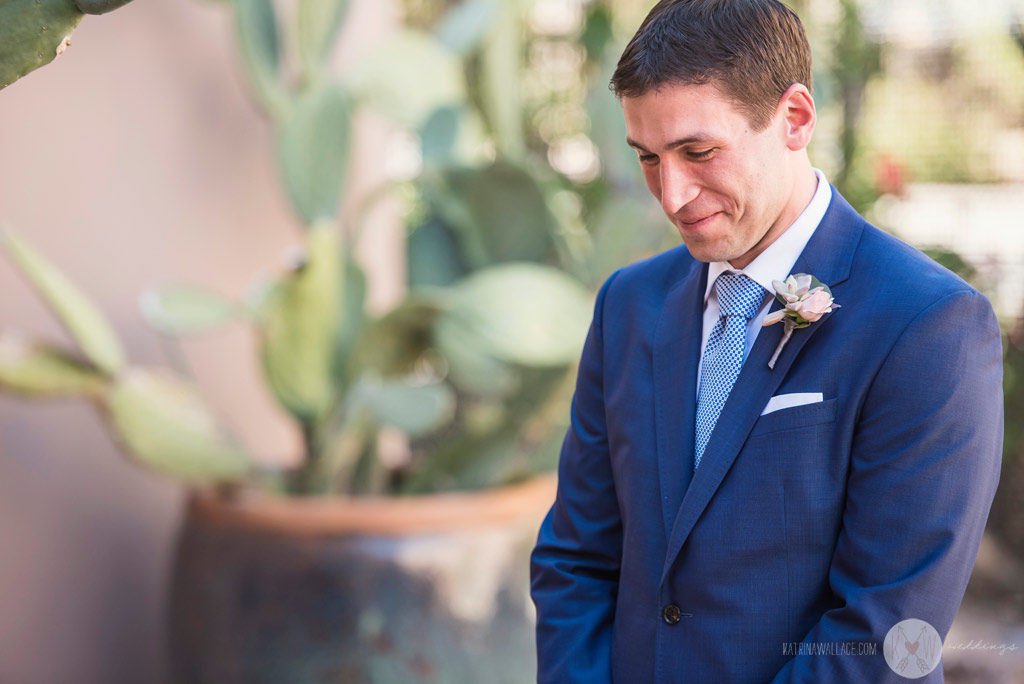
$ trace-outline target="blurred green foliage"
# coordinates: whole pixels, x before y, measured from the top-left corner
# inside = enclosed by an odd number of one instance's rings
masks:
[[[881,71],[881,47],[868,36],[864,28],[858,3],[854,0],[840,0],[840,15],[830,56],[828,68],[841,110],[839,140],[842,163],[831,180],[851,204],[860,211],[866,211],[877,197],[878,191],[869,180],[854,172],[861,148],[861,131],[860,120],[863,107],[866,87],[872,78]]]
[[[28,341],[6,332],[0,338],[0,387],[27,396],[80,396],[95,401],[128,453],[147,466],[194,483],[252,481],[293,493],[399,493],[495,485],[553,467],[568,411],[572,373],[588,325],[593,289],[619,264],[659,248],[667,233],[655,207],[638,207],[635,197],[644,190],[632,176],[582,142],[592,117],[596,132],[624,148],[618,104],[605,88],[613,21],[610,6],[595,2],[580,25],[558,35],[531,27],[532,1],[425,3],[405,26],[342,74],[335,74],[329,60],[348,7],[344,0],[299,0],[291,12],[269,0],[237,0],[226,7],[233,11],[241,64],[255,101],[273,124],[280,181],[304,230],[303,246],[284,273],[259,285],[245,302],[228,300],[191,283],[149,290],[140,300],[145,319],[162,335],[194,335],[237,321],[256,327],[265,382],[284,410],[298,423],[305,438],[304,465],[289,473],[262,473],[226,431],[190,382],[167,371],[134,366],[125,359],[116,334],[84,293],[9,228],[3,232],[5,250],[77,342],[77,352]],[[391,310],[376,316],[366,308],[366,279],[351,252],[370,206],[402,197],[407,224],[408,295]],[[420,143],[416,170],[356,200],[356,218],[343,220],[339,207],[350,169],[356,114],[372,111]],[[377,441],[383,429],[398,429],[410,440],[408,459],[381,459]],[[567,140],[575,141],[577,158],[575,177],[552,162],[554,151]],[[562,90],[537,87],[558,70],[573,83],[569,100]],[[573,109],[572,126],[551,127]]]
[[[898,167],[905,182],[951,183],[988,183],[1008,180],[999,159],[1007,137],[1024,126],[1024,55],[1010,27],[958,37],[954,30],[948,39],[920,46],[882,43],[876,47],[881,68],[870,72],[864,84],[862,112],[856,135],[859,140],[849,173],[864,187],[882,193],[894,190],[879,183],[879,162],[888,160]],[[840,70],[857,68],[858,60],[837,59],[834,66]],[[879,41],[879,37],[865,36],[867,41]]]

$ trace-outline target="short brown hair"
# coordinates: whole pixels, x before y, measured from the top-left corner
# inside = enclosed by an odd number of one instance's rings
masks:
[[[796,82],[812,88],[810,48],[801,22],[794,12],[776,0],[661,0],[649,13],[623,52],[609,85],[618,97],[638,97],[669,83],[694,85],[713,83],[745,113],[756,131],[767,126],[783,94]]]

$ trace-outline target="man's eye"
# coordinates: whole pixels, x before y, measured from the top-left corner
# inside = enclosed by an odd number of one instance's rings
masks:
[[[716,151],[716,148],[708,148],[710,149],[699,151],[691,151],[687,153],[690,158],[694,160],[702,160],[710,158],[712,154]]]
[[[655,164],[658,160],[657,155],[649,154],[639,154],[639,160],[641,164],[651,165]]]

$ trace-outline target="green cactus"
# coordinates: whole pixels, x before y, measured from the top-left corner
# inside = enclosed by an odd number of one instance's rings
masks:
[[[577,359],[590,319],[590,294],[577,282],[559,270],[538,264],[526,263],[509,263],[486,268],[456,284],[446,296],[444,308],[436,323],[437,339],[442,352],[451,343],[470,340],[476,348],[503,362],[535,367],[564,366]]]
[[[395,377],[413,373],[419,360],[427,353],[431,346],[436,319],[441,310],[439,303],[429,296],[412,295],[407,297],[389,312],[370,323],[359,339],[354,361],[359,368],[368,369],[383,377]]]
[[[126,4],[131,0],[0,0],[0,90],[28,73],[50,62],[70,44],[69,37],[85,14],[102,14]]]
[[[127,451],[138,461],[160,471],[196,484],[240,479],[248,472],[250,461],[243,451],[229,441],[219,428],[215,415],[206,407],[191,384],[167,372],[126,366],[120,344],[102,314],[68,278],[22,239],[6,228],[0,235],[0,244],[22,271],[26,279],[47,302],[86,354],[84,359],[49,344],[27,341],[10,332],[0,333],[0,388],[10,392],[35,397],[77,396],[94,400],[103,410]]]
[[[301,64],[308,80],[320,68],[335,43],[335,38],[342,24],[349,4],[348,0],[299,0],[296,15],[296,27]]]
[[[429,193],[434,209],[446,223],[459,233],[465,261],[473,268],[481,268],[494,263],[515,261],[546,262],[554,255],[558,223],[550,208],[549,201],[535,175],[522,165],[502,160],[483,166],[455,167],[445,170]]]
[[[28,341],[11,332],[0,332],[0,387],[15,394],[32,397],[101,397],[108,385],[108,379],[90,364],[55,346]]]
[[[432,35],[410,29],[402,29],[387,40],[382,41],[359,60],[347,74],[342,84],[366,105],[382,115],[404,126],[415,128],[421,126],[437,108],[464,101],[467,94],[463,66],[457,55],[447,49]]]
[[[285,115],[289,97],[280,79],[281,53],[277,17],[272,0],[232,0],[237,38],[242,61],[255,94],[266,112],[273,118],[278,119]]]
[[[513,1],[501,3],[498,18],[492,25],[482,50],[482,76],[481,83],[483,111],[493,133],[497,148],[507,157],[513,159],[523,158],[525,151],[525,143],[521,81],[522,41],[523,24],[525,20],[525,3]]]
[[[106,13],[114,10],[130,2],[132,0],[74,0],[74,3],[80,11],[86,14],[97,15]]]
[[[166,286],[145,291],[139,300],[139,308],[146,322],[154,329],[167,334],[181,334],[199,332],[213,329],[233,320],[250,315],[247,308],[228,299],[197,287],[183,286]]]
[[[294,493],[425,491],[445,487],[479,487],[518,477],[536,467],[549,467],[559,421],[564,419],[571,372],[589,322],[592,294],[565,270],[565,226],[552,207],[551,195],[566,185],[529,150],[521,100],[502,91],[519,83],[525,3],[470,0],[447,11],[435,33],[406,29],[378,45],[340,80],[332,79],[327,58],[348,5],[347,0],[298,0],[290,30],[271,0],[233,0],[232,6],[243,67],[257,100],[272,120],[283,189],[303,227],[301,249],[290,268],[242,304],[194,286],[161,286],[139,299],[145,321],[165,335],[200,333],[233,321],[255,326],[264,376],[275,399],[299,423],[304,439],[304,462],[279,482]],[[140,463],[199,485],[253,477],[249,457],[222,429],[191,383],[167,372],[129,366],[109,325],[77,289],[32,249],[6,230],[0,242],[61,319],[83,351],[84,359],[49,346],[0,335],[0,388],[34,396],[79,395],[97,401],[125,449]],[[362,208],[399,187],[417,203],[408,245],[410,293],[390,311],[376,317],[366,310],[365,279],[352,254],[353,235],[372,226],[340,226],[339,206],[348,175],[353,121],[359,108],[376,109],[422,138],[423,171],[414,181],[372,191]],[[377,456],[377,438],[386,425],[404,432],[415,455],[406,463],[384,463]],[[627,248],[598,230],[593,246],[618,252]],[[485,79],[482,88],[468,89],[465,75],[475,71]],[[629,219],[627,211],[609,213],[609,225]],[[574,267],[591,285],[593,273]]]
[[[294,207],[305,224],[310,225],[335,219],[350,155],[351,135],[351,104],[349,95],[340,87],[330,84],[317,87],[298,96],[278,129],[278,156],[284,184]]]
[[[132,455],[143,464],[191,483],[205,483],[241,479],[249,469],[250,462],[244,451],[230,442],[222,433],[213,414],[204,404],[193,385],[165,372],[134,368],[128,370],[115,384],[104,404],[114,430]]]
[[[258,314],[262,342],[261,355],[266,379],[279,402],[300,421],[311,423],[320,418],[330,407],[334,394],[335,341],[341,327],[343,285],[344,281],[342,252],[337,232],[327,225],[321,225],[309,231],[306,252],[288,274],[270,288]]]
[[[76,341],[88,359],[103,372],[109,375],[115,375],[124,365],[124,354],[117,336],[102,314],[90,300],[54,266],[10,230],[0,226],[0,243],[29,282],[33,284],[67,330]]]
[[[378,423],[397,427],[411,437],[423,436],[435,430],[452,418],[455,408],[455,397],[450,385],[435,381],[419,382],[407,379],[382,379],[366,376],[354,389],[350,396],[350,409],[365,406]]]
[[[436,34],[439,41],[456,54],[467,55],[479,47],[500,14],[501,0],[466,0],[455,5],[451,9],[439,22],[436,28]]]
[[[49,63],[67,47],[71,33],[84,16],[71,0],[0,0],[0,88],[5,87],[35,69]]]

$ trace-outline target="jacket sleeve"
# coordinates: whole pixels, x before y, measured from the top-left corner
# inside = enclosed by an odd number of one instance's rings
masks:
[[[582,353],[571,411],[571,423],[564,440],[559,463],[557,498],[542,525],[531,558],[531,594],[537,610],[538,683],[576,683],[598,684],[611,681],[610,651],[622,546],[622,529],[609,455],[602,382],[603,355],[602,314],[605,298],[615,274],[600,288],[593,319]]]
[[[903,330],[871,384],[854,433],[842,526],[830,566],[829,581],[840,607],[827,611],[804,638],[804,653],[814,653],[816,644],[846,644],[842,653],[794,656],[773,679],[773,683],[862,682],[899,682],[906,681],[889,668],[883,656],[885,635],[898,622],[915,617],[932,625],[944,640],[961,602],[975,560],[999,476],[1003,425],[1002,361],[1000,332],[990,303],[977,292],[964,290],[949,294],[919,313]],[[851,642],[874,642],[877,647],[876,655],[861,655]],[[918,682],[943,682],[942,663]]]

